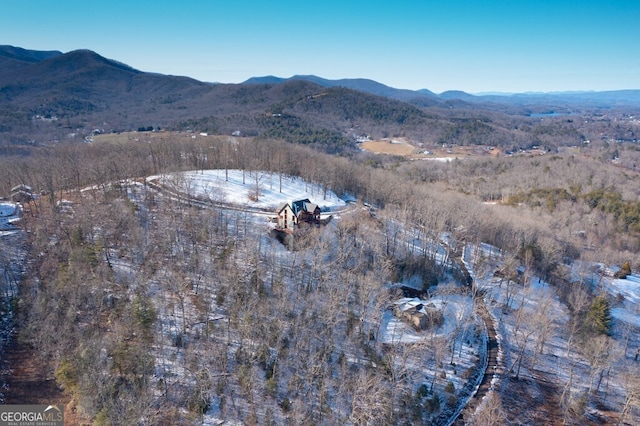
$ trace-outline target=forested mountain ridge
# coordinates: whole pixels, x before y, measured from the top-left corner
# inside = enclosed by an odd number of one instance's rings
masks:
[[[281,83],[292,80],[300,80],[309,81],[324,87],[341,87],[348,88],[376,95],[412,103],[414,102],[422,106],[435,106],[446,107],[446,103],[441,100],[434,93],[427,90],[420,91],[416,91],[405,89],[399,89],[393,88],[369,79],[360,78],[331,80],[312,75],[296,75],[286,79],[271,76],[263,77],[255,77],[247,80],[241,84],[251,84],[260,82]]]
[[[452,103],[447,101],[455,100],[467,102],[469,108],[474,108],[473,104],[481,104],[480,108],[490,108],[492,103],[496,103],[508,105],[545,105],[558,107],[572,105],[579,108],[585,106],[607,108],[613,106],[640,106],[640,90],[592,91],[537,93],[472,94],[457,90],[450,90],[437,94],[427,89],[415,90],[393,88],[369,79],[342,79],[332,80],[312,75],[295,75],[288,78],[282,78],[274,76],[254,77],[247,80],[242,84],[263,83],[275,84],[293,80],[303,80],[313,82],[324,87],[343,87],[404,101],[421,106],[431,106],[448,107]]]
[[[553,150],[560,146],[575,145],[604,136],[613,140],[635,138],[633,126],[625,122],[630,110],[629,103],[616,104],[619,92],[604,94],[611,103],[608,108],[601,109],[597,94],[575,95],[575,99],[585,99],[584,105],[549,95],[479,97],[459,92],[446,92],[439,96],[427,91],[411,91],[395,89],[367,79],[328,80],[313,76],[296,76],[286,80],[273,77],[251,79],[243,84],[208,84],[186,77],[171,76],[142,72],[88,50],[79,50],[66,53],[29,51],[4,45],[0,50],[0,141],[6,150],[20,146],[90,138],[95,131],[112,132],[141,129],[187,129],[222,134],[238,133],[249,136],[279,136],[334,152],[353,149],[356,137],[365,135],[372,137],[403,136],[422,144],[496,145],[511,150],[537,145]],[[632,101],[637,98],[634,91],[621,93]],[[274,114],[285,114],[285,123],[276,122]],[[531,113],[544,113],[544,118],[530,117]],[[578,115],[589,119],[574,120]],[[319,140],[329,140],[324,146]]]
[[[30,63],[36,63],[57,56],[64,54],[59,51],[43,51],[29,50],[17,47],[6,45],[0,45],[0,64],[4,70],[6,64],[12,62],[16,65],[24,65]]]
[[[605,293],[609,277],[600,262],[637,269],[637,231],[619,229],[610,209],[627,208],[620,198],[638,198],[638,176],[585,155],[518,156],[447,162],[377,160],[364,154],[347,158],[272,139],[196,135],[184,132],[134,132],[120,135],[99,135],[92,144],[60,144],[22,159],[0,157],[9,185],[27,181],[40,196],[26,204],[24,221],[27,262],[17,296],[2,292],[2,302],[19,307],[14,319],[25,342],[48,342],[39,353],[42,371],[63,387],[76,412],[88,421],[132,423],[143,417],[151,423],[198,424],[234,419],[249,423],[374,423],[382,418],[392,425],[405,422],[444,424],[465,401],[465,391],[483,364],[483,325],[474,312],[471,290],[453,258],[460,249],[470,270],[487,293],[486,304],[501,329],[500,347],[504,355],[497,367],[500,383],[493,395],[501,404],[481,412],[493,419],[482,424],[511,424],[518,419],[563,418],[566,424],[616,423],[610,419],[638,420],[636,375],[620,373],[638,371],[633,352],[640,346],[636,327],[618,313],[633,302],[633,294]],[[266,188],[277,194],[279,181],[301,176],[319,202],[328,189],[373,203],[375,210],[356,203],[325,227],[306,229],[298,235],[298,250],[290,251],[269,235],[266,218],[238,205],[231,209],[220,203],[226,193],[201,186],[198,179],[215,169],[222,184],[233,172],[248,204],[251,191]],[[403,296],[392,289],[401,284],[432,295],[423,302],[455,307],[435,332],[400,328],[390,309]],[[154,182],[160,178],[181,192],[164,194]],[[2,245],[4,259],[10,259],[11,245]],[[605,184],[625,191],[596,191]],[[559,188],[537,193],[530,188]]]

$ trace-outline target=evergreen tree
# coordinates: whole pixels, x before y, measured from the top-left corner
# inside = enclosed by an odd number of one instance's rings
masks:
[[[609,334],[612,320],[609,302],[604,296],[597,296],[594,300],[589,309],[586,316],[587,328],[596,334]]]

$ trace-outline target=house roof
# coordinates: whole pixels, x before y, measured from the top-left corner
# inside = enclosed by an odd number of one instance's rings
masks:
[[[309,212],[316,212],[314,211],[320,207],[316,204],[314,203],[306,203],[305,206],[306,211]]]
[[[17,191],[31,192],[32,190],[33,189],[29,186],[24,184],[20,184],[11,188],[11,192],[19,192]]]
[[[419,305],[423,308],[423,301],[418,298],[402,298],[394,302],[394,305],[396,305],[398,309],[404,312],[415,308]]]
[[[426,314],[430,311],[435,311],[436,307],[433,303],[417,298],[402,298],[395,301],[394,304],[399,310],[403,312],[414,311],[417,313],[421,313]]]
[[[286,203],[281,203],[278,207],[276,211],[277,214],[279,214],[285,209],[288,207],[291,208],[289,204],[289,203],[284,202]]]
[[[310,201],[309,199],[301,199],[303,200],[299,200],[291,202],[291,207],[295,215],[298,216],[300,212],[304,211],[308,211],[306,209],[306,204],[311,202]]]
[[[294,201],[287,203],[281,203],[276,210],[276,214],[280,215],[288,206],[296,217],[299,217],[302,212],[313,214],[318,210],[319,210],[319,206],[315,203],[311,203],[309,199],[304,199],[300,200]]]
[[[295,215],[298,216],[302,212],[313,214],[319,207],[317,204],[313,203],[308,199],[304,199],[302,200],[294,201],[290,204]]]

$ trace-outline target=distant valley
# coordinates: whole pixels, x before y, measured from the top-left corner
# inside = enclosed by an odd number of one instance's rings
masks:
[[[96,132],[115,132],[146,129],[189,130],[214,134],[241,134],[246,136],[279,137],[317,147],[328,152],[350,151],[357,137],[367,136],[374,138],[401,136],[428,146],[446,143],[462,145],[496,145],[512,151],[536,145],[555,150],[561,146],[579,145],[582,141],[603,138],[614,140],[635,140],[637,129],[630,122],[640,103],[640,90],[562,94],[519,94],[507,96],[475,96],[462,92],[450,91],[437,95],[427,90],[416,91],[395,89],[367,79],[329,80],[314,76],[296,76],[286,79],[275,77],[256,77],[239,84],[209,84],[189,78],[142,72],[88,50],[67,52],[27,50],[3,45],[0,49],[0,143],[4,152],[21,152],[29,146],[84,139]],[[534,114],[558,112],[543,122]],[[566,115],[586,117],[575,121]]]

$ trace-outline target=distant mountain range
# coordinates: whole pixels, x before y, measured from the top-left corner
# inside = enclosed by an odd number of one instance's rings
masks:
[[[253,77],[240,84],[277,84],[293,80],[303,80],[325,87],[342,87],[425,106],[442,105],[442,100],[460,100],[468,102],[500,102],[521,104],[528,103],[538,103],[542,100],[556,100],[560,102],[588,102],[610,106],[612,102],[618,104],[640,104],[640,90],[561,92],[546,93],[542,92],[514,93],[470,94],[462,91],[452,90],[437,94],[427,89],[418,90],[396,89],[369,79],[360,78],[332,80],[312,75],[296,75],[286,78],[273,76]],[[151,73],[144,73],[117,61],[104,58],[90,50],[77,50],[65,54],[59,51],[43,51],[29,50],[14,46],[0,45],[0,84],[17,78],[25,78],[24,74],[16,75],[17,70],[27,71],[27,77],[33,72],[28,66],[57,58],[61,62],[69,64],[63,70],[74,71],[89,65],[89,56],[94,61],[100,61],[105,65],[138,74],[159,75]],[[173,76],[164,76],[168,78],[182,78]]]
[[[330,80],[312,75],[298,75],[288,78],[269,76],[252,78],[240,84],[211,84],[190,78],[143,72],[89,50],[78,50],[69,52],[29,50],[12,46],[0,46],[0,144],[20,144],[85,135],[94,130],[115,131],[148,128],[196,129],[218,133],[287,137],[307,144],[329,140],[336,144],[345,143],[340,139],[362,133],[377,136],[400,134],[425,139],[470,143],[480,123],[490,123],[482,126],[483,141],[519,140],[520,132],[513,132],[510,116],[526,117],[532,113],[555,111],[574,111],[579,108],[639,107],[640,90],[555,94],[473,95],[460,91],[448,91],[438,95],[426,89],[417,91],[393,88],[369,79],[350,79]]]
[[[0,61],[6,61],[15,60],[17,63],[26,62],[36,63],[53,57],[62,55],[63,53],[59,51],[42,51],[28,50],[18,47],[3,45],[5,46],[0,46]],[[0,62],[0,65],[5,66],[5,62]]]
[[[410,90],[393,88],[369,79],[360,78],[356,79],[344,79],[332,80],[326,79],[313,75],[296,75],[289,78],[281,78],[273,76],[255,77],[249,79],[241,84],[277,84],[293,80],[302,80],[311,82],[324,87],[343,87],[347,88],[416,104],[423,106],[430,106],[441,105],[442,103],[438,96],[432,92],[425,89],[420,91],[414,91]]]
[[[510,93],[471,94],[457,90],[450,90],[437,94],[425,88],[417,91],[393,88],[369,79],[347,79],[329,80],[313,75],[296,75],[289,78],[282,78],[274,76],[254,77],[247,80],[241,84],[277,84],[293,80],[302,80],[309,81],[324,87],[344,87],[391,98],[423,106],[431,106],[442,105],[442,100],[458,100],[467,102],[480,103],[492,102],[518,105],[537,104],[544,102],[555,102],[559,104],[587,104],[591,106],[609,107],[613,105],[640,105],[640,90],[594,91],[540,92]]]

